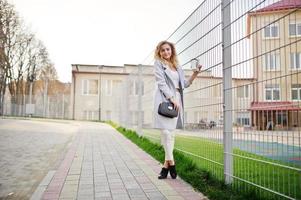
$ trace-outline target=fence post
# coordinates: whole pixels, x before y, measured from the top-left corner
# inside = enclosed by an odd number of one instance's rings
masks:
[[[47,114],[47,109],[46,104],[47,106],[48,91],[48,81],[47,77],[45,81],[44,92],[44,98],[43,113],[43,117],[46,118],[47,118],[46,112]]]
[[[65,108],[64,104],[65,100],[64,94],[65,90],[62,95],[62,119],[65,119]]]
[[[223,134],[224,156],[224,175],[226,184],[231,184],[233,180],[232,176],[233,174],[233,167],[232,144],[232,89],[231,91],[232,85],[232,70],[231,65],[232,63],[231,54],[231,9],[230,0],[222,0],[221,8],[222,10],[222,35],[223,67],[223,112],[224,118],[223,116],[224,121]]]
[[[122,104],[122,109],[121,111],[123,124],[122,125],[127,128],[130,126],[130,103],[129,105],[130,99],[130,88],[129,90],[130,84],[130,75],[129,75],[125,78],[123,92],[125,99],[124,97],[124,102]]]
[[[140,63],[138,66],[138,125],[137,132],[140,137],[142,134],[142,122],[143,124],[142,119],[142,66]]]

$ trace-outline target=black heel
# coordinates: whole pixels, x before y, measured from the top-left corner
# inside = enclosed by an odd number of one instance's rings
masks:
[[[169,169],[167,168],[165,168],[163,167],[160,173],[160,176],[158,176],[158,179],[166,179],[168,174]]]
[[[176,179],[177,175],[176,168],[174,164],[173,166],[169,166],[170,176],[173,178],[171,179]]]

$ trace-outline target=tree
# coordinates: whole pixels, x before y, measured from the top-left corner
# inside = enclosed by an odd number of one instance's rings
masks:
[[[12,114],[21,114],[23,111],[19,105],[23,105],[26,101],[26,94],[29,94],[29,88],[30,82],[33,82],[36,78],[40,78],[44,80],[50,80],[57,79],[57,74],[53,64],[51,62],[46,48],[41,41],[37,40],[34,35],[27,30],[23,22],[19,17],[15,10],[14,6],[10,4],[5,0],[0,0],[0,114],[3,114],[3,109],[4,97],[7,86],[11,95],[12,106]]]

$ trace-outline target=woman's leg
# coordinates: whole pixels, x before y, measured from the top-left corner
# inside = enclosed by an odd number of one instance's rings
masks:
[[[161,145],[163,146],[165,154],[166,154],[167,148],[166,150],[167,139],[166,135],[163,128],[162,130],[161,128]],[[168,168],[169,164],[168,166],[168,161],[165,159],[163,166],[164,168]]]
[[[164,129],[161,129],[161,145],[163,146],[164,150],[165,153],[166,151],[166,147],[167,139],[164,133],[163,134]],[[169,164],[168,166],[168,161],[165,160],[163,166],[164,168],[168,168]]]
[[[166,171],[168,174],[168,170],[169,171],[172,178],[175,179],[177,176],[177,174],[174,162],[173,153],[175,138],[175,136],[173,132],[168,130],[162,130],[162,132],[161,134],[164,139],[163,139],[165,147],[165,164],[167,161],[168,167],[168,168],[165,172],[163,177],[162,174],[159,178],[159,179],[166,178],[167,176]]]
[[[174,157],[173,159],[174,140],[174,134],[173,132],[166,129],[162,129],[161,132],[161,142],[164,148],[165,152],[165,161],[169,161],[167,162],[173,161]]]
[[[173,156],[173,152],[175,141],[175,133],[174,132],[170,132],[171,134],[171,148],[172,150],[171,151]],[[172,160],[169,161],[169,167],[171,165],[175,165],[174,159],[172,155]]]

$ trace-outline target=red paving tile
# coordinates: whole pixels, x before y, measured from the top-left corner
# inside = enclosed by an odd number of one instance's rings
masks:
[[[50,183],[43,194],[42,197],[43,200],[55,199],[59,199],[60,194],[64,185],[64,183],[76,152],[76,149],[78,145],[81,140],[82,135],[77,134],[76,137],[73,142],[64,159],[59,167]]]

